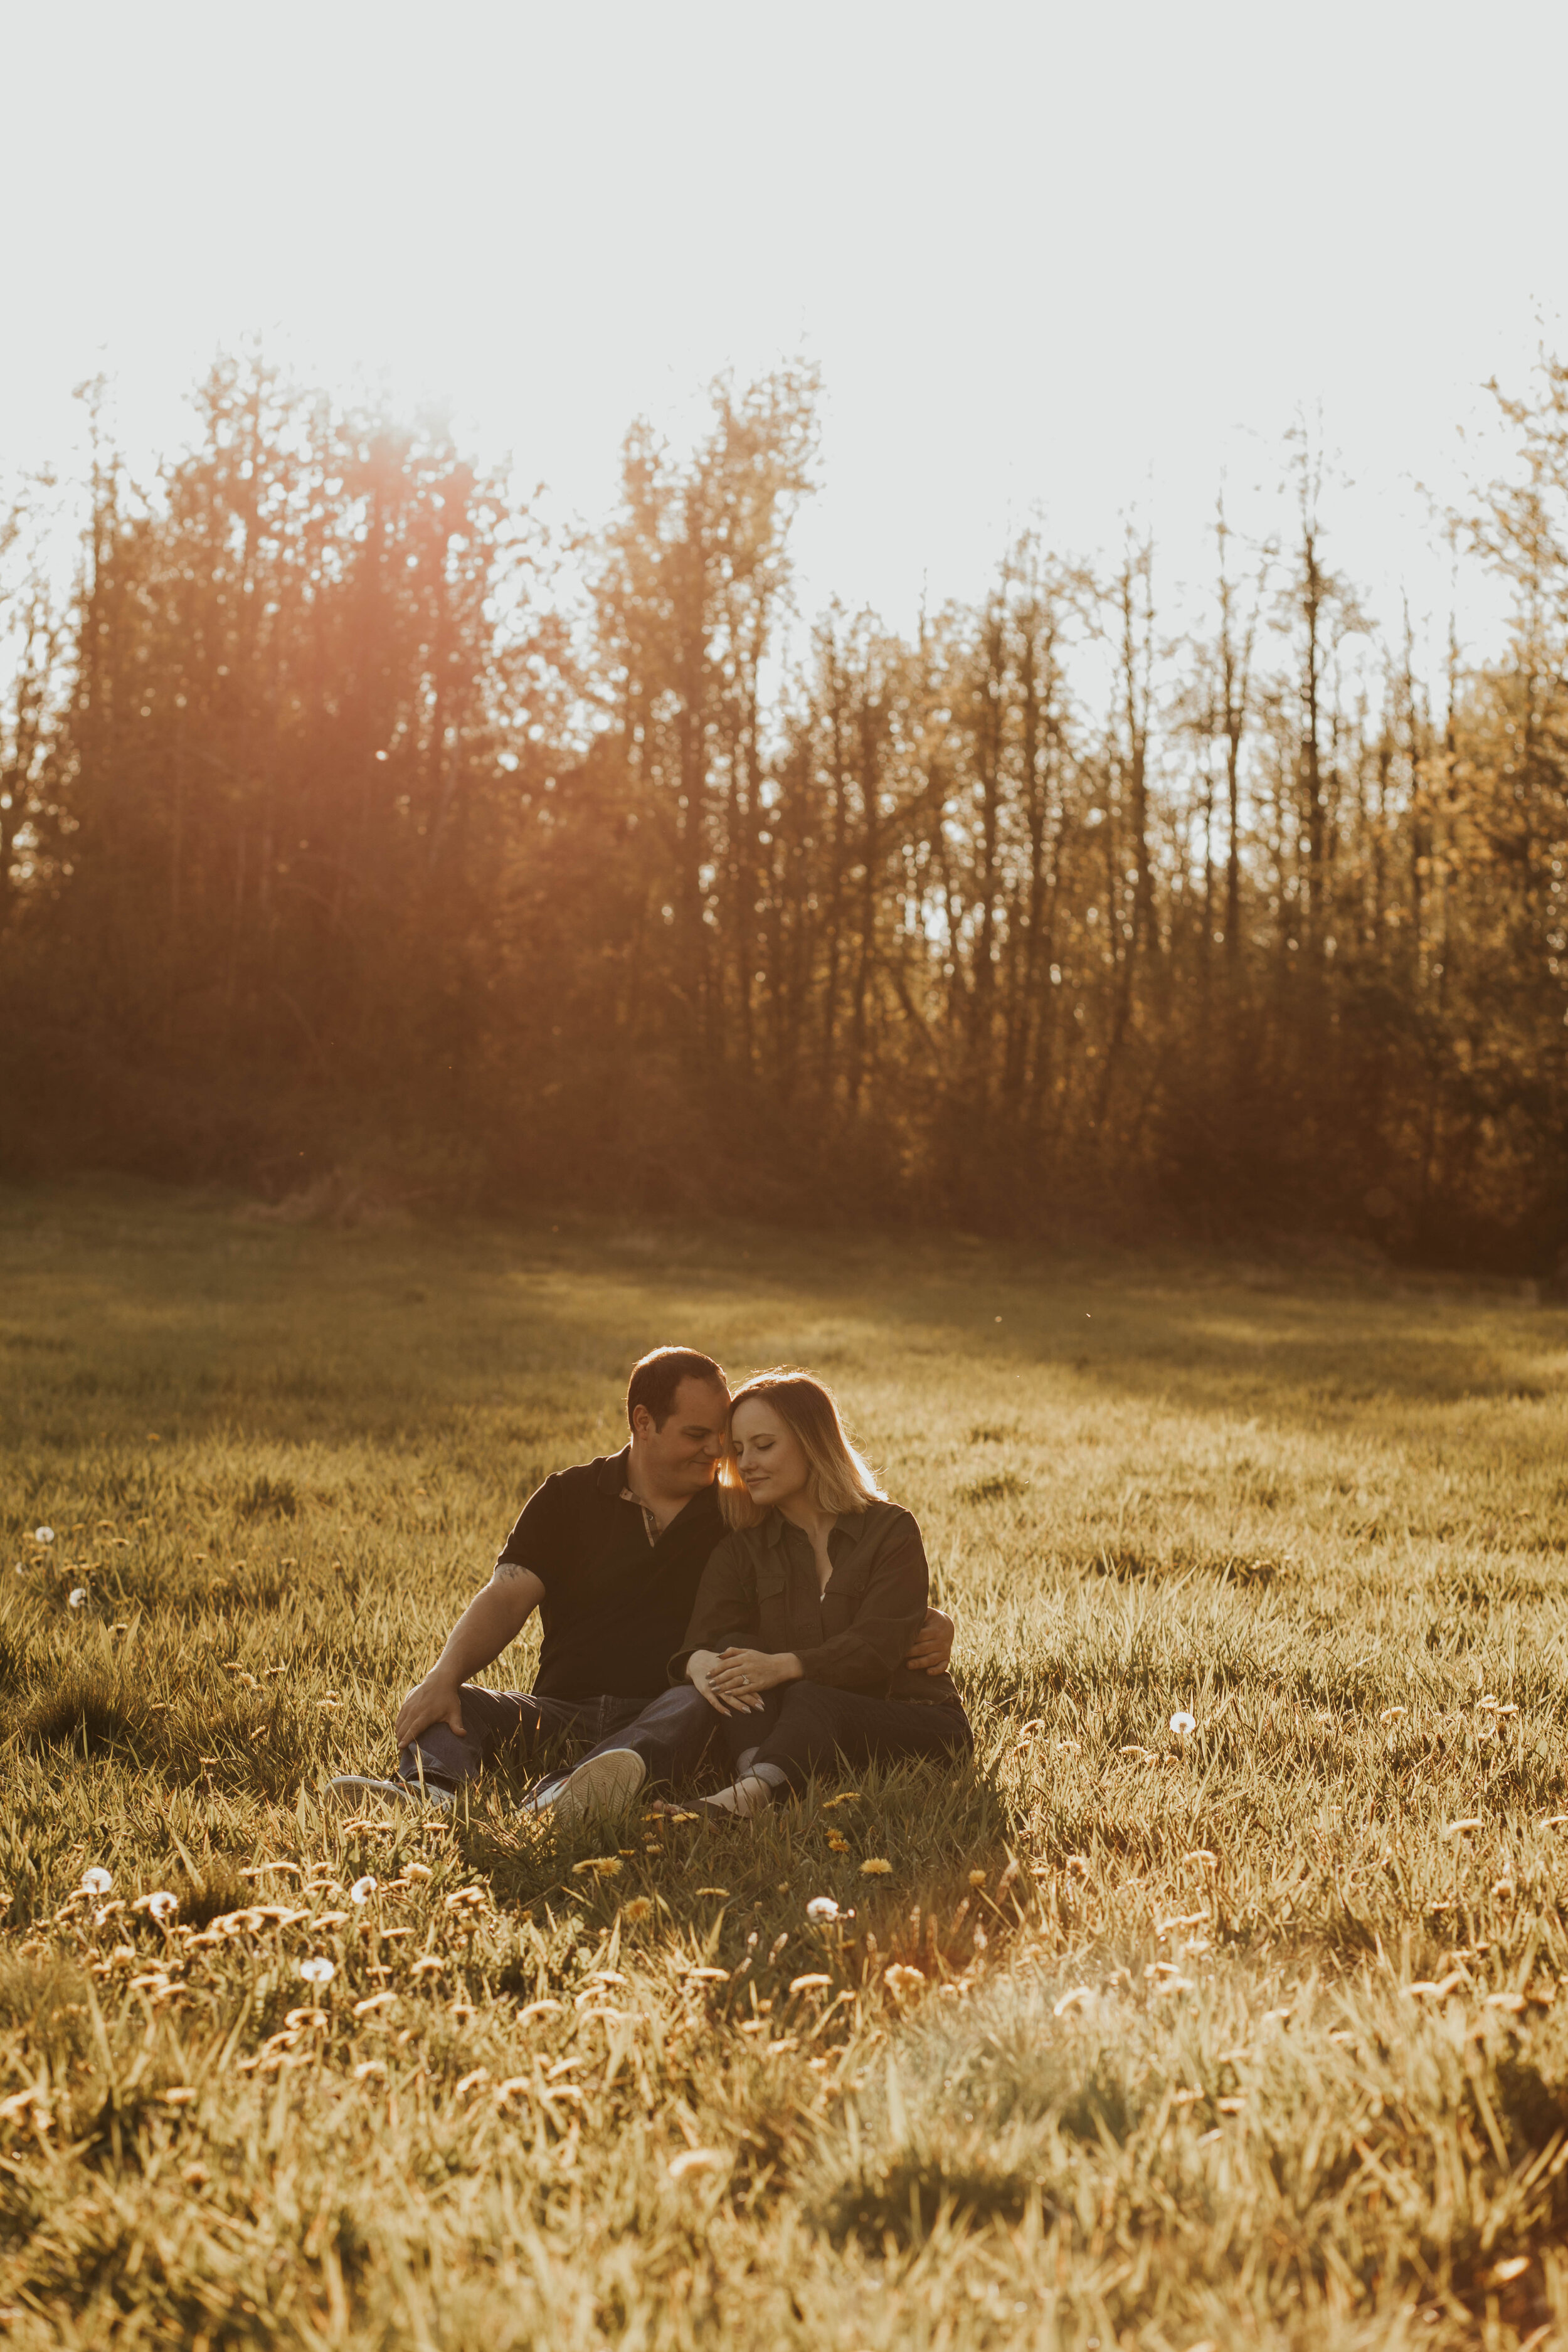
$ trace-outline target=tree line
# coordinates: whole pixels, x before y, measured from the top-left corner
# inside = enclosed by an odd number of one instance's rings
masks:
[[[410,1193],[816,1217],[893,1216],[1017,1234],[1161,1221],[1211,1235],[1286,1225],[1369,1234],[1406,1255],[1543,1269],[1568,1238],[1568,368],[1546,358],[1528,396],[1500,403],[1518,462],[1455,523],[1456,547],[1510,583],[1513,620],[1503,656],[1422,673],[1409,627],[1384,635],[1329,559],[1321,461],[1299,434],[1279,530],[1260,544],[1215,511],[1208,619],[1173,642],[1162,630],[1156,549],[1136,531],[1099,568],[1021,536],[981,603],[932,611],[907,635],[837,605],[791,635],[790,522],[815,479],[816,381],[795,366],[747,388],[721,383],[695,449],[628,435],[618,512],[599,534],[558,548],[500,475],[476,471],[437,423],[408,426],[291,386],[262,360],[221,360],[199,393],[192,446],[141,490],[95,420],[74,589],[62,599],[28,550],[29,497],[0,526],[8,684],[0,730],[0,1149],[11,1169],[105,1163],[290,1189],[337,1162],[372,1164]]]

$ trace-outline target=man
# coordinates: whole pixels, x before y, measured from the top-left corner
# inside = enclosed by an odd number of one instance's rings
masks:
[[[331,1782],[331,1794],[351,1803],[369,1795],[450,1807],[453,1791],[510,1742],[568,1734],[595,1742],[575,1770],[535,1791],[530,1804],[565,1818],[628,1807],[647,1780],[675,1781],[696,1769],[718,1717],[690,1685],[668,1686],[667,1663],[680,1646],[707,1558],[723,1533],[714,1483],[725,1440],[730,1398],[722,1368],[700,1351],[664,1346],[635,1366],[626,1396],[630,1441],[623,1452],[551,1475],[528,1500],[499,1557],[491,1581],[464,1610],[429,1675],[406,1696],[393,1727],[399,1752],[395,1780],[345,1776]],[[544,1632],[533,1691],[493,1693],[468,1682],[514,1641],[537,1606]],[[952,1651],[952,1622],[931,1610],[906,1663],[939,1674]]]

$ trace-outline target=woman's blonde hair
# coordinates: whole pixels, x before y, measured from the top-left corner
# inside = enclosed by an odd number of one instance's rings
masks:
[[[818,1508],[834,1512],[862,1513],[871,1502],[887,1499],[870,1469],[845,1432],[834,1395],[824,1384],[807,1373],[783,1367],[754,1375],[731,1398],[729,1426],[732,1432],[735,1412],[749,1400],[764,1401],[799,1442],[810,1469],[812,1499]],[[728,1526],[738,1528],[757,1525],[766,1513],[752,1501],[739,1474],[731,1436],[720,1466],[719,1491],[721,1514]]]

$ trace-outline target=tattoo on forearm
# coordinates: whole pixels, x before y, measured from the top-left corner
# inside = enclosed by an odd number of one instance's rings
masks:
[[[494,1569],[492,1580],[498,1582],[520,1580],[531,1572],[521,1563],[505,1559],[497,1561]]]

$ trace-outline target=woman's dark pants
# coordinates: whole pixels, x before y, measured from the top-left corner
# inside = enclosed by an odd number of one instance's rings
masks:
[[[888,1762],[909,1759],[949,1759],[973,1751],[973,1733],[962,1706],[954,1699],[926,1702],[879,1697],[805,1681],[781,1685],[764,1695],[763,1710],[724,1718],[722,1729],[732,1765],[754,1748],[752,1771],[765,1764],[777,1768],[798,1794],[813,1776],[820,1776],[839,1762],[855,1769],[874,1760]]]

